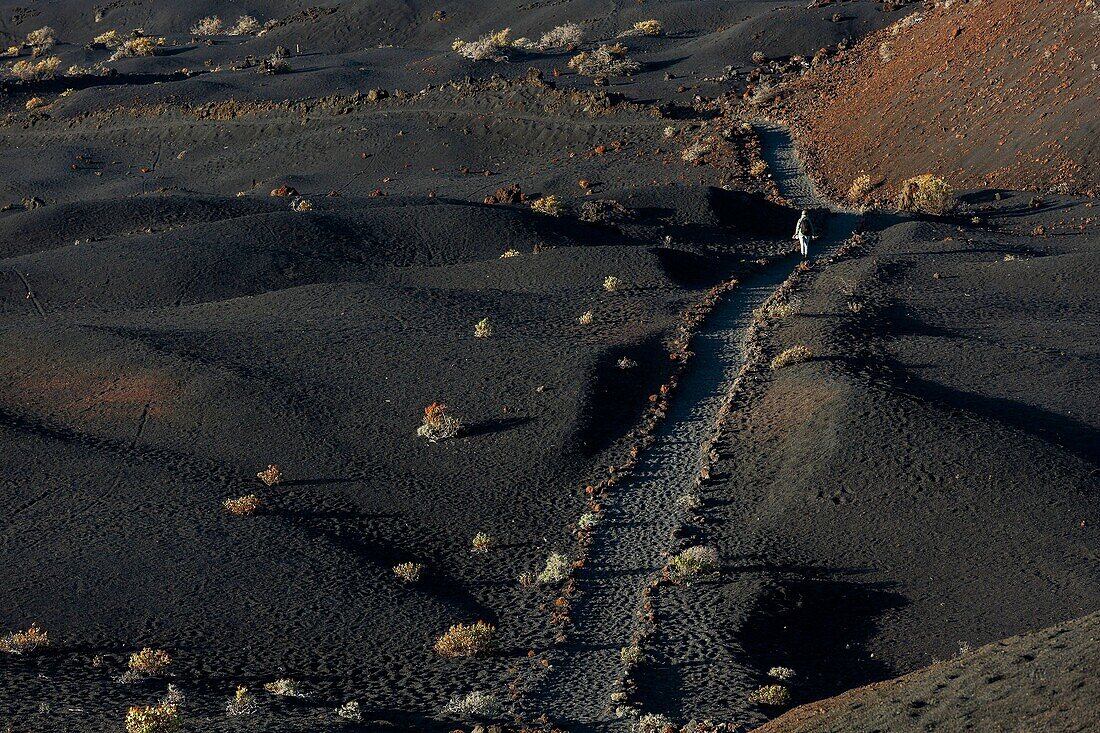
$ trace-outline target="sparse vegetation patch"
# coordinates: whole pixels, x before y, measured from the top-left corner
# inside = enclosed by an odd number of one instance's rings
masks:
[[[223,30],[223,22],[219,16],[214,15],[205,17],[199,20],[191,29],[191,34],[195,36],[205,37],[216,36],[221,34]]]
[[[417,582],[420,578],[424,567],[422,563],[405,562],[394,566],[393,571],[396,577],[402,582],[410,584]]]
[[[712,547],[702,546],[694,546],[686,549],[674,556],[668,565],[667,574],[670,580],[677,583],[688,583],[709,576],[713,575],[719,571],[719,560],[717,552]]]
[[[503,713],[503,707],[495,695],[491,693],[480,691],[474,691],[464,695],[454,695],[443,709],[442,714],[464,720],[489,719],[500,717]]]
[[[807,361],[814,357],[814,353],[809,347],[799,344],[785,350],[771,360],[770,367],[773,371],[791,365]]]
[[[445,657],[470,657],[488,654],[495,648],[495,638],[496,630],[494,626],[480,620],[472,624],[458,624],[454,625],[438,639],[434,647],[437,653]]]
[[[11,75],[17,79],[24,82],[48,80],[54,78],[61,63],[60,57],[52,56],[37,61],[26,59],[15,62],[10,68]]]
[[[777,707],[784,707],[790,705],[792,697],[790,691],[785,685],[773,684],[760,687],[748,696],[749,702],[761,705]]]
[[[507,28],[481,36],[478,40],[468,42],[457,38],[452,44],[452,49],[460,55],[471,60],[480,61],[489,60],[499,62],[507,60],[507,51],[511,47],[510,38],[511,29]]]
[[[176,704],[162,704],[152,706],[133,706],[129,708],[125,721],[125,727],[126,733],[174,733],[180,729],[180,716]]]
[[[627,48],[620,43],[614,44],[602,44],[590,51],[584,51],[572,57],[568,62],[568,66],[579,74],[592,77],[627,76],[634,74],[641,69],[641,64],[627,56]]]
[[[227,511],[233,514],[243,516],[252,514],[259,510],[262,505],[262,500],[257,494],[250,494],[241,497],[226,499],[223,504]]]
[[[456,437],[463,427],[460,421],[448,414],[446,405],[437,402],[433,402],[425,408],[421,425],[417,431],[417,435],[427,439],[432,442]]]
[[[548,557],[544,568],[539,574],[537,578],[538,582],[542,584],[550,584],[561,583],[569,577],[572,565],[570,559],[564,554],[555,552]]]
[[[934,215],[940,215],[948,213],[954,206],[954,196],[950,185],[943,179],[930,174],[923,174],[909,179],[903,183],[900,189],[897,201],[898,209]]]
[[[141,650],[132,654],[128,662],[128,667],[131,672],[146,676],[158,676],[164,673],[171,664],[172,658],[166,650],[146,647]]]
[[[27,631],[11,633],[0,639],[0,651],[15,654],[25,654],[41,647],[45,647],[50,645],[48,633],[33,622]]]

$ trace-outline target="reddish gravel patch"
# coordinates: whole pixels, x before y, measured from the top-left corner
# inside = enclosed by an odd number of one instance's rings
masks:
[[[1096,34],[1100,28],[1100,11],[1089,1],[1028,3],[991,0],[931,10],[871,35],[832,62],[797,80],[782,105],[803,146],[830,190],[845,194],[855,176],[865,173],[880,184],[875,197],[892,198],[900,181],[920,173],[933,172],[964,188],[1058,189],[1092,194],[1100,188],[1100,169],[1097,165],[1100,138],[1097,128],[1098,83]]]

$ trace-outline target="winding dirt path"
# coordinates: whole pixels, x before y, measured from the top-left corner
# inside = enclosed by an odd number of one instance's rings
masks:
[[[672,399],[666,419],[657,428],[653,445],[642,454],[634,471],[614,488],[604,502],[605,514],[595,532],[585,567],[577,572],[578,596],[573,605],[569,639],[549,652],[550,668],[534,685],[527,702],[536,714],[545,712],[553,723],[575,733],[630,730],[632,718],[618,716],[612,694],[620,690],[624,669],[619,649],[630,644],[638,628],[644,590],[665,565],[666,554],[673,546],[672,532],[684,521],[676,499],[694,489],[703,459],[701,449],[715,431],[719,412],[744,362],[744,339],[754,310],[788,278],[799,259],[794,255],[744,281],[718,304],[692,342],[693,358]],[[833,209],[818,196],[798,160],[791,138],[782,127],[763,125],[758,128],[766,157],[782,195],[796,208],[828,208],[833,211],[812,256],[828,255],[851,234],[857,217],[854,213]]]

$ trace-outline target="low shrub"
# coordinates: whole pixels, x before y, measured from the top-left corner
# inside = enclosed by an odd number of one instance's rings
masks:
[[[619,34],[620,37],[637,36],[658,36],[662,34],[663,30],[663,26],[661,22],[653,19],[635,22],[631,28]]]
[[[622,370],[627,370],[635,368],[638,366],[638,362],[628,357],[624,356],[617,361],[617,367]]]
[[[281,678],[264,684],[263,689],[267,692],[273,695],[287,697],[303,697],[305,696],[298,687],[298,683],[294,680],[289,678]]]
[[[848,192],[847,196],[849,200],[854,203],[862,203],[875,187],[874,183],[869,175],[864,174],[858,176],[853,180]]]
[[[24,44],[32,48],[37,54],[45,51],[52,47],[56,44],[56,35],[54,29],[49,26],[44,26],[28,33],[25,38]]]
[[[748,696],[749,702],[760,705],[775,706],[779,707],[788,706],[791,702],[792,697],[790,691],[785,685],[773,684],[760,687]]]
[[[190,31],[193,36],[207,37],[220,35],[223,30],[223,22],[219,16],[213,15],[201,19],[192,27]]]
[[[362,720],[362,716],[359,703],[356,701],[348,701],[334,710],[335,714],[341,719],[353,722],[358,722]]]
[[[470,657],[488,654],[495,648],[495,627],[483,621],[479,620],[473,624],[458,624],[454,625],[438,639],[434,646],[435,651],[443,657]]]
[[[396,577],[401,581],[405,583],[416,583],[420,578],[424,567],[422,563],[405,562],[394,566],[392,570]]]
[[[552,29],[544,34],[534,44],[535,49],[544,52],[554,49],[571,50],[580,45],[584,39],[584,35],[580,26],[574,23],[566,23]]]
[[[140,36],[125,40],[115,48],[114,52],[109,59],[113,61],[130,57],[143,57],[155,55],[157,48],[165,44],[165,39],[146,36]]]
[[[677,505],[682,509],[689,512],[693,512],[702,507],[702,500],[697,494],[689,493],[680,496],[677,500]]]
[[[578,317],[577,322],[581,325],[589,325],[593,323],[594,318],[593,311],[590,310],[585,312],[585,313]]]
[[[586,512],[578,519],[577,526],[579,530],[586,531],[592,530],[600,521],[600,514],[593,512]]]
[[[465,720],[497,718],[503,714],[503,707],[495,695],[491,693],[479,691],[474,691],[464,695],[454,695],[442,711],[444,715],[461,718]]]
[[[499,258],[501,259],[512,258],[521,256],[521,252],[517,249],[511,248],[502,253]]]
[[[238,19],[235,25],[228,31],[228,35],[236,36],[245,35],[253,35],[259,32],[263,26],[253,17],[249,15],[241,15]]]
[[[283,481],[283,475],[277,464],[269,464],[266,469],[257,473],[257,478],[267,486],[272,486],[277,485]]]
[[[477,338],[487,338],[492,336],[493,330],[488,318],[486,317],[475,324],[474,331],[474,336]]]
[[[949,184],[943,179],[930,174],[923,174],[909,179],[902,184],[898,197],[897,206],[899,210],[916,212],[935,215],[947,214],[953,207],[954,203],[953,192]]]
[[[643,654],[640,647],[637,644],[620,648],[620,658],[624,665],[631,666],[639,664],[643,659]]]
[[[240,717],[255,714],[259,709],[259,702],[246,686],[238,686],[233,697],[229,698],[226,704],[226,715],[230,717]]]
[[[632,215],[630,210],[619,202],[612,199],[604,199],[602,200],[588,201],[582,204],[579,216],[580,220],[589,223],[611,224],[617,221],[629,219]]]
[[[288,73],[292,70],[290,63],[283,57],[276,55],[272,55],[260,61],[256,68],[258,73],[262,75],[276,75]]]
[[[572,57],[568,63],[568,67],[580,74],[591,77],[628,76],[633,74],[642,68],[640,63],[627,57],[627,47],[617,43],[612,45],[602,44],[590,51],[582,52]]]
[[[34,623],[24,632],[13,632],[0,639],[0,651],[13,654],[23,654],[33,651],[38,648],[49,646],[50,642],[47,632],[39,627]]]
[[[672,558],[668,566],[668,576],[673,582],[686,583],[717,573],[719,569],[719,560],[717,552],[712,548],[704,546],[694,546],[683,550]]]
[[[633,733],[676,733],[679,729],[668,717],[660,714],[649,713],[641,716],[634,724],[632,728]]]
[[[94,37],[92,44],[92,48],[102,48],[112,50],[116,48],[122,44],[122,39],[117,31],[112,29]]]
[[[181,721],[177,705],[163,703],[153,706],[133,706],[129,708],[125,721],[125,727],[126,733],[173,733],[179,730]]]
[[[569,557],[564,554],[555,552],[547,558],[544,569],[538,574],[537,579],[540,584],[549,584],[560,583],[564,581],[569,577],[572,567]]]
[[[543,197],[536,200],[531,203],[531,209],[537,213],[556,217],[562,215],[564,208],[560,200],[556,195],[551,194]]]
[[[809,347],[799,344],[785,350],[772,359],[770,366],[771,370],[776,370],[791,365],[807,361],[813,357],[814,353]]]
[[[782,319],[795,315],[800,311],[801,305],[801,301],[797,299],[789,299],[785,300],[770,300],[754,311],[754,315],[758,320],[766,318]]]
[[[617,276],[606,276],[603,282],[603,287],[605,291],[612,292],[619,290],[622,286],[622,281]]]
[[[15,62],[10,68],[10,73],[17,79],[24,82],[49,80],[55,77],[61,62],[60,57],[52,56],[37,61],[26,59]]]
[[[491,60],[498,62],[507,60],[507,50],[511,47],[510,38],[510,28],[505,29],[486,34],[475,41],[468,42],[457,38],[452,44],[452,49],[460,55],[466,58],[477,61]]]
[[[463,427],[461,421],[447,414],[448,408],[444,404],[433,402],[425,408],[421,425],[417,430],[417,435],[427,439],[432,442],[456,437]]]
[[[261,508],[262,504],[262,500],[257,494],[251,494],[235,498],[231,498],[224,500],[223,505],[229,512],[235,515],[243,516],[253,514]]]
[[[171,664],[172,660],[168,652],[162,649],[155,649],[146,647],[141,650],[132,654],[128,662],[128,668],[132,672],[147,676],[157,676],[164,673]]]
[[[493,544],[493,539],[489,534],[482,532],[477,532],[471,542],[472,551],[476,553],[487,553]]]
[[[769,669],[768,676],[781,680],[786,681],[793,679],[796,675],[793,669],[781,666],[776,666]]]

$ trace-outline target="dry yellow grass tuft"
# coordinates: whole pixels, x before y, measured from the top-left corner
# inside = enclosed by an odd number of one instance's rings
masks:
[[[808,347],[804,345],[796,345],[785,350],[772,359],[770,366],[771,370],[776,370],[791,365],[804,362],[814,357],[813,351]]]
[[[277,464],[270,464],[266,469],[257,473],[257,478],[267,486],[273,486],[282,482],[283,476],[279,467]]]
[[[422,563],[404,562],[393,567],[393,572],[398,579],[405,583],[416,583],[420,578],[424,567]]]
[[[438,402],[433,402],[425,408],[421,425],[417,431],[417,435],[433,442],[443,439],[456,437],[463,427],[461,421],[447,414],[447,406]]]
[[[147,647],[130,655],[128,667],[131,671],[148,676],[156,676],[165,672],[170,665],[172,660],[168,652],[162,649],[155,649]]]
[[[288,678],[280,678],[268,683],[264,683],[263,688],[266,692],[277,696],[292,697],[300,697],[304,694],[298,689],[298,684],[294,679]]]
[[[257,494],[250,494],[240,497],[227,499],[222,503],[226,510],[235,515],[243,516],[253,514],[261,508],[263,501]]]
[[[792,697],[789,689],[785,686],[777,684],[762,686],[748,696],[749,702],[757,704],[782,707],[790,704]]]
[[[165,39],[161,37],[138,36],[124,41],[117,46],[110,58],[111,61],[132,57],[143,57],[155,55],[157,48],[165,44]]]
[[[162,703],[154,706],[134,706],[130,707],[125,720],[125,727],[126,733],[173,733],[180,728],[180,718],[177,706],[173,704]]]
[[[949,184],[943,179],[931,174],[923,174],[909,179],[902,184],[897,201],[897,206],[899,210],[916,212],[937,215],[945,214],[952,209],[954,202],[953,192]]]
[[[36,623],[32,623],[27,631],[10,633],[5,637],[0,639],[0,651],[15,654],[23,654],[41,647],[49,646],[50,642],[46,631],[38,627]]]
[[[18,61],[11,66],[10,73],[17,79],[21,81],[42,81],[54,78],[61,63],[60,57],[52,56],[36,61],[26,59]]]
[[[652,19],[635,22],[632,28],[635,34],[650,36],[659,36],[663,31],[663,25],[659,20]]]
[[[483,532],[476,533],[471,542],[472,551],[478,553],[486,553],[493,546],[493,538],[488,534]]]
[[[537,213],[552,216],[561,216],[563,212],[564,208],[560,200],[556,195],[551,194],[533,201],[530,208]]]
[[[857,177],[853,180],[847,195],[849,201],[856,203],[860,203],[864,201],[868,195],[875,187],[874,183],[869,175],[864,174]]]
[[[220,35],[223,29],[223,22],[217,15],[202,18],[191,29],[191,34],[195,36],[202,36],[206,37]]]
[[[479,620],[473,624],[458,624],[454,625],[438,639],[434,647],[436,652],[442,656],[449,657],[470,657],[488,654],[495,648],[495,627],[483,621]]]

